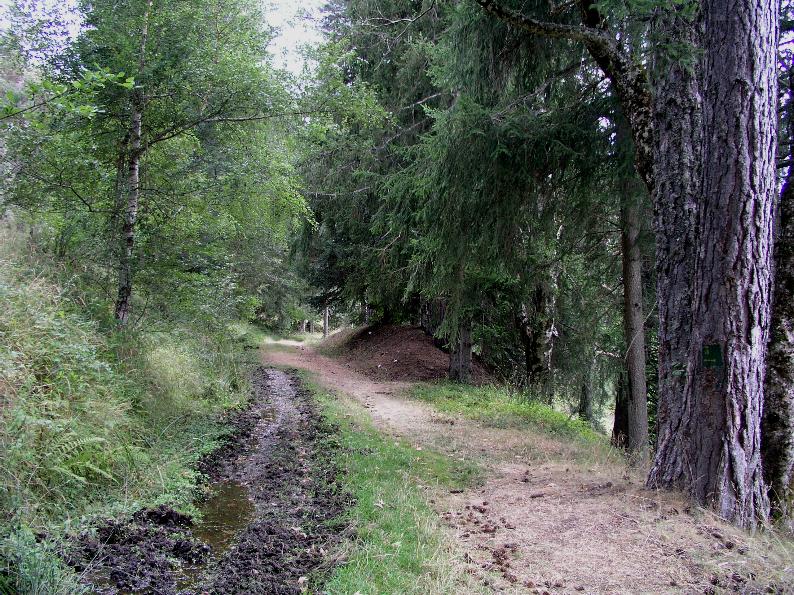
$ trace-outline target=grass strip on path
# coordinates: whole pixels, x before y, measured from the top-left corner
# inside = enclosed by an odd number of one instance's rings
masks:
[[[447,413],[460,414],[494,427],[516,427],[531,426],[554,436],[562,438],[571,438],[585,442],[604,443],[607,438],[585,422],[571,417],[543,403],[524,398],[500,386],[475,386],[451,382],[417,383],[409,392],[410,397],[431,404],[436,410]]]
[[[462,489],[479,481],[479,470],[470,463],[457,461],[426,449],[418,450],[407,442],[386,437],[374,428],[366,413],[355,404],[338,398],[307,382],[317,397],[325,417],[339,429],[328,450],[342,474],[342,484],[352,495],[354,502],[341,523],[354,529],[354,536],[346,542],[339,555],[342,560],[322,588],[330,594],[433,593],[477,592],[477,587],[463,571],[462,559],[451,536],[443,526],[432,506],[433,493],[439,490]]]

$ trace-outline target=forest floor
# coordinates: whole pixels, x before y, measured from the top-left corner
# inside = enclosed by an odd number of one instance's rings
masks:
[[[263,346],[262,357],[265,365],[306,370],[319,385],[356,407],[362,407],[382,434],[412,443],[417,450],[434,450],[457,460],[471,461],[483,469],[483,481],[466,489],[432,489],[427,492],[428,501],[442,520],[464,572],[489,589],[500,592],[567,593],[764,593],[794,593],[794,551],[789,540],[772,531],[751,535],[727,525],[707,511],[693,506],[680,494],[645,489],[642,471],[630,468],[617,453],[604,444],[583,445],[532,427],[500,427],[459,414],[443,413],[431,405],[409,398],[416,381],[428,380],[421,369],[414,379],[403,371],[395,375],[401,380],[388,380],[376,363],[351,361],[351,350],[344,350],[345,334],[330,338],[318,348],[309,344],[271,340]],[[376,355],[391,362],[400,359],[380,349]]]

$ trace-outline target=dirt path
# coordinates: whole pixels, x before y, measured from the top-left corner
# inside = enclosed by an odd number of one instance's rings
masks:
[[[93,533],[84,533],[74,545],[68,561],[85,575],[85,581],[95,592],[111,594],[129,592],[163,595],[222,594],[299,594],[309,587],[311,573],[328,563],[326,552],[340,539],[326,522],[340,515],[345,505],[345,494],[335,486],[335,470],[327,468],[322,452],[328,448],[323,439],[329,430],[322,423],[310,396],[293,376],[278,370],[259,369],[254,373],[252,406],[238,414],[232,422],[235,432],[227,444],[201,463],[202,469],[213,481],[209,498],[200,506],[205,517],[197,526],[189,517],[165,507],[137,512],[130,520],[106,522]]]
[[[308,347],[273,343],[263,349],[263,361],[269,365],[300,368],[311,372],[323,387],[349,397],[367,409],[375,425],[386,433],[405,438],[416,445],[432,447],[455,457],[479,460],[487,469],[485,484],[461,494],[436,494],[434,503],[459,543],[467,570],[496,591],[550,593],[641,593],[794,592],[794,561],[778,557],[763,538],[752,538],[725,525],[707,512],[690,508],[684,499],[673,494],[650,491],[643,488],[641,475],[617,461],[603,461],[603,455],[590,457],[579,448],[534,431],[486,427],[467,419],[439,414],[430,407],[403,397],[410,384],[402,382],[377,382]]]

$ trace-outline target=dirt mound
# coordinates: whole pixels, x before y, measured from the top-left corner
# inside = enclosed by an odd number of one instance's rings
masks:
[[[88,531],[82,533],[65,560],[77,571],[83,573],[86,583],[93,584],[94,592],[111,594],[119,592],[172,594],[176,592],[182,569],[197,567],[206,562],[210,554],[210,547],[191,536],[192,522],[190,518],[166,506],[161,506],[155,509],[140,510],[127,521],[108,520],[98,526],[95,533]]]
[[[332,352],[346,365],[374,379],[382,381],[425,381],[448,378],[449,355],[437,346],[432,339],[419,326],[378,325],[361,328],[352,333],[347,333],[344,343],[335,338],[332,344],[323,343],[321,348],[331,347]],[[483,384],[491,378],[482,364],[475,359],[473,363],[473,381],[477,384]]]

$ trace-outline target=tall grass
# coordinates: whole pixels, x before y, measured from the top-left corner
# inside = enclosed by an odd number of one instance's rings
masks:
[[[45,270],[40,261],[34,264],[18,233],[3,228],[0,232],[0,460],[0,592],[43,593],[79,593],[75,581],[56,558],[52,543],[64,534],[84,526],[93,516],[119,513],[157,502],[189,508],[199,478],[193,469],[196,461],[214,446],[225,430],[218,420],[220,410],[240,404],[247,392],[240,336],[191,329],[161,330],[156,333],[104,331],[74,302],[59,283],[38,271]]]

